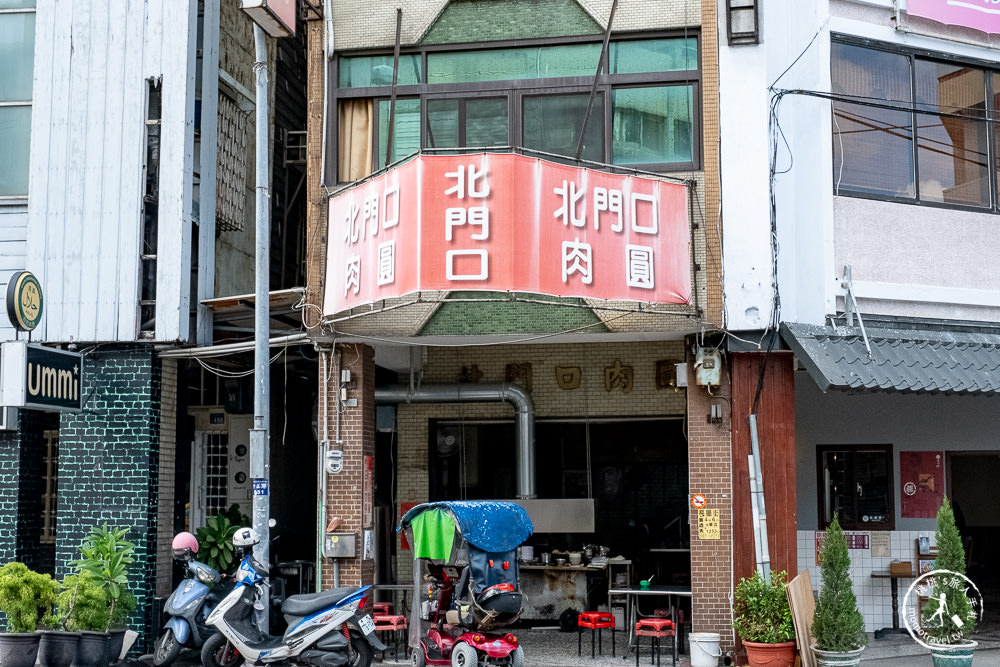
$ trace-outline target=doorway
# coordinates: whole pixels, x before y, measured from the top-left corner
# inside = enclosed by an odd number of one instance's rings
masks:
[[[996,570],[995,564],[1000,562],[1000,503],[996,502],[995,483],[1000,477],[1000,451],[953,451],[946,454],[949,496],[955,513],[956,524],[962,537],[966,553],[967,575],[978,586],[983,597],[984,617],[979,633],[1000,630],[1000,575]]]

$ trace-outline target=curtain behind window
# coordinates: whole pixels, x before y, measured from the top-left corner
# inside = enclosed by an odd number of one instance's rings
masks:
[[[373,123],[373,105],[371,99],[341,100],[339,107],[339,137],[338,182],[352,182],[372,174]]]

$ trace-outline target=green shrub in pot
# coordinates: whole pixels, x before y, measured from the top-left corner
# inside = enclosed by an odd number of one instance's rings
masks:
[[[836,515],[826,532],[820,548],[822,582],[813,617],[812,632],[816,640],[812,648],[820,665],[855,665],[859,663],[861,650],[867,645],[868,637],[864,627],[864,619],[858,608],[850,577],[850,560],[847,543]]]

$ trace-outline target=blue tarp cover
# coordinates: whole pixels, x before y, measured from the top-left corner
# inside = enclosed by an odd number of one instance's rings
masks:
[[[401,519],[399,529],[403,529],[406,524],[419,514],[431,508],[443,509],[453,515],[460,531],[467,542],[487,552],[505,552],[518,548],[533,532],[533,526],[530,518],[525,510],[515,503],[506,501],[443,501],[422,504],[410,509]]]

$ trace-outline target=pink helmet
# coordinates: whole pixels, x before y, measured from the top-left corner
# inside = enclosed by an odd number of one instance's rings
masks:
[[[174,538],[172,544],[172,550],[175,558],[182,558],[198,553],[199,544],[195,536],[189,532],[180,532]]]

